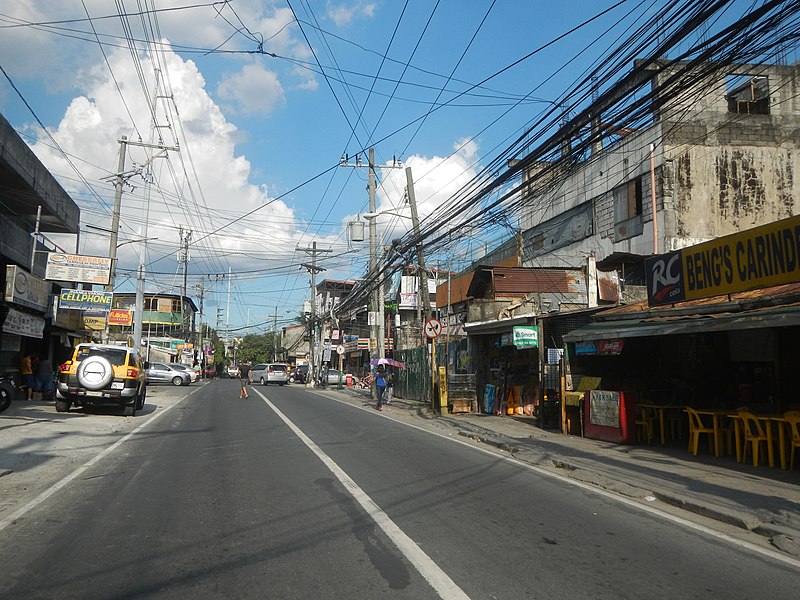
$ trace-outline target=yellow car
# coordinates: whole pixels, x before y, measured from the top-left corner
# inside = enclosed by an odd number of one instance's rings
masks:
[[[68,412],[71,406],[102,405],[117,405],[121,407],[125,416],[134,416],[136,412],[144,407],[146,395],[146,371],[147,365],[133,348],[123,346],[89,343],[82,343],[75,348],[71,359],[60,366],[55,404],[57,412]]]

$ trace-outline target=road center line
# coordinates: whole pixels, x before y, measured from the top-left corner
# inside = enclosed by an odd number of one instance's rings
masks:
[[[252,388],[276,414],[323,463],[389,538],[406,558],[442,598],[447,600],[470,599],[414,541],[399,528],[390,518],[345,472],[286,416],[259,390]]]

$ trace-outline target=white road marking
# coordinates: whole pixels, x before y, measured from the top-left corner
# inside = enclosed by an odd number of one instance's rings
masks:
[[[259,390],[254,390],[275,413],[324,464],[388,537],[438,594],[442,598],[447,600],[470,599],[423,550],[391,520],[389,516],[325,453],[287,417]]]
[[[450,434],[439,433],[414,424],[391,418],[391,413],[377,413],[372,406],[355,406],[350,402],[322,394],[316,393],[317,396],[338,402],[347,406],[372,413],[376,416],[387,418],[397,423],[447,440],[525,468],[538,474],[543,475],[635,508],[664,520],[670,521],[686,528],[700,532],[740,548],[784,563],[795,568],[800,568],[800,560],[790,555],[738,538],[671,513],[665,512],[657,507],[637,501],[604,489],[524,461],[499,449],[491,449],[454,437]]]
[[[197,388],[174,404],[157,410],[151,417],[111,445],[100,452],[87,462],[81,465],[68,475],[51,486],[17,510],[0,520],[0,532],[8,526],[66,486],[106,456],[118,448],[124,443],[194,393],[201,388]]]

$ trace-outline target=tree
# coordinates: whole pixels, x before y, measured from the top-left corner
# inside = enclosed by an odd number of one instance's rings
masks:
[[[273,352],[273,336],[271,333],[258,335],[253,334],[245,336],[238,345],[237,350],[237,362],[265,363],[271,359]]]

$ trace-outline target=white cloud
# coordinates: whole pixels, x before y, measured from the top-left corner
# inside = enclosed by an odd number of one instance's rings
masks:
[[[346,3],[338,5],[332,2],[328,2],[327,11],[328,18],[340,27],[348,24],[357,18],[372,18],[376,10],[376,3],[361,0],[359,1]]]
[[[276,74],[259,64],[245,65],[238,73],[224,75],[217,87],[217,94],[221,99],[234,102],[239,112],[251,115],[268,115],[277,107],[285,104],[285,97],[284,90]]]
[[[265,187],[250,183],[250,161],[236,153],[237,128],[228,121],[206,91],[204,79],[193,62],[184,60],[169,51],[159,57],[166,88],[159,95],[174,97],[174,104],[164,98],[158,103],[157,114],[158,130],[167,146],[179,145],[181,149],[153,162],[155,185],[151,193],[147,236],[159,236],[159,244],[167,242],[175,246],[178,226],[193,229],[195,241],[237,216],[263,206],[254,216],[232,226],[222,235],[214,236],[195,249],[194,257],[202,257],[203,247],[257,253],[269,248],[277,258],[285,260],[294,250],[297,233],[293,210],[281,201],[274,201],[265,192]],[[86,87],[72,101],[52,134],[66,154],[81,158],[77,165],[84,178],[102,191],[105,205],[89,197],[63,156],[45,139],[33,146],[36,154],[54,172],[74,179],[62,181],[75,198],[83,198],[82,221],[108,227],[113,192],[110,183],[102,184],[100,180],[116,171],[120,136],[128,136],[127,171],[147,161],[146,151],[137,144],[139,140],[149,142],[150,113],[147,99],[126,50],[118,50],[108,55],[117,82],[125,94],[125,105],[107,69],[98,69],[81,81]],[[125,189],[122,205],[122,238],[142,236],[145,232],[145,216],[148,212],[141,176],[129,179],[136,190]],[[141,72],[152,73],[155,67],[147,56],[140,56]],[[132,128],[128,110],[137,126]],[[148,81],[149,91],[153,90],[153,81]]]
[[[444,204],[475,176],[477,169],[476,161],[478,146],[474,141],[468,142],[463,140],[453,145],[457,152],[447,157],[432,157],[412,156],[407,159],[401,168],[379,168],[379,179],[381,183],[377,190],[376,197],[377,212],[385,213],[377,219],[377,225],[383,245],[388,245],[392,239],[401,237],[412,229],[411,213],[406,194],[407,184],[406,168],[410,168],[413,181],[419,221],[423,229],[428,219],[440,217],[447,214]],[[345,223],[355,219],[357,215],[350,215],[344,219]],[[459,221],[466,219],[469,215],[465,213],[458,216]],[[398,213],[404,216],[399,217],[391,213]]]

